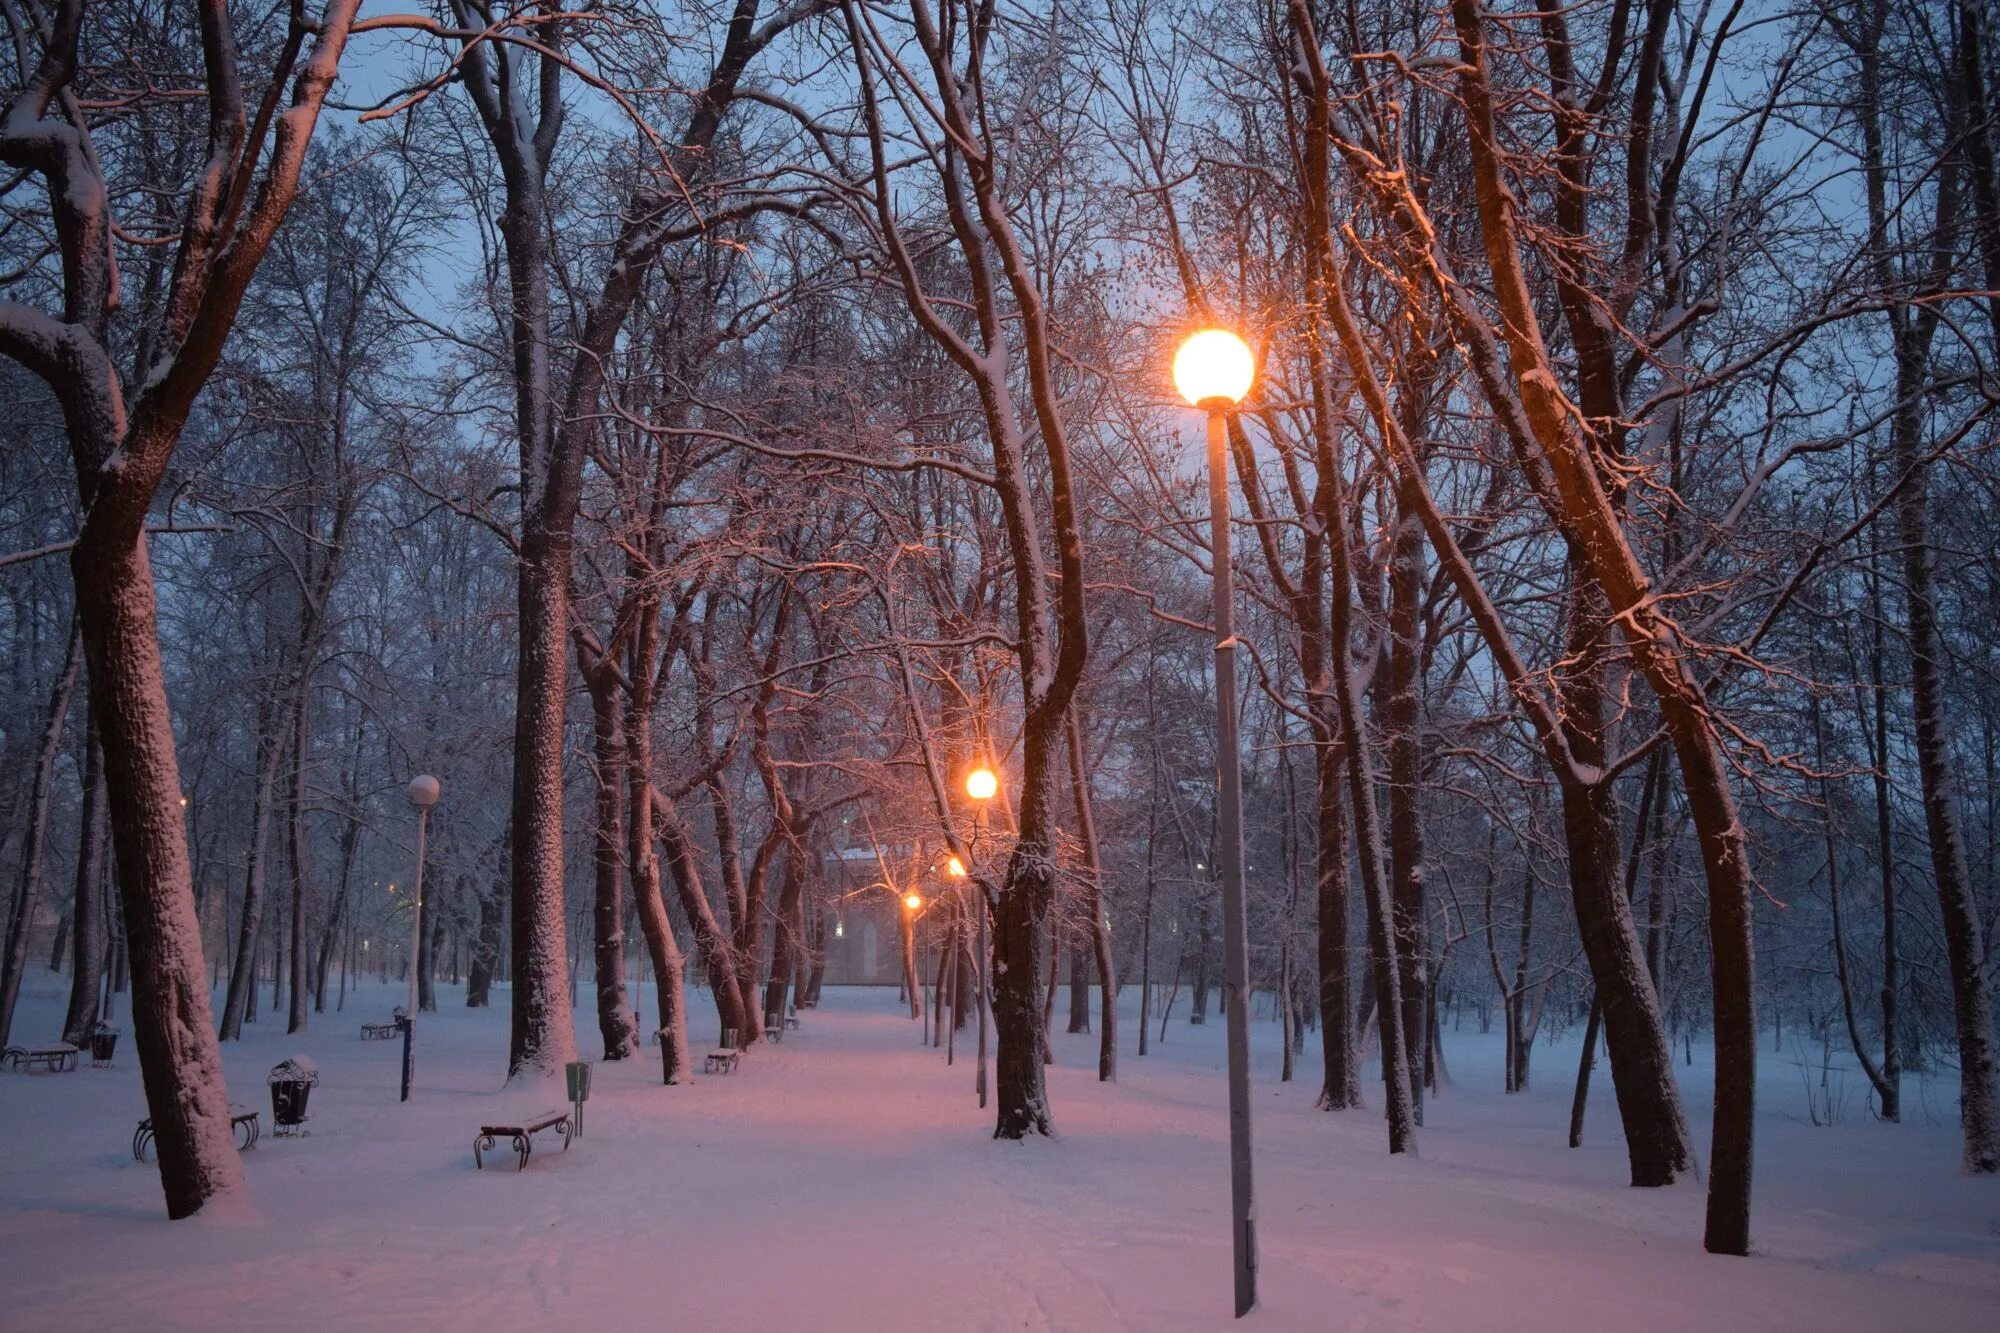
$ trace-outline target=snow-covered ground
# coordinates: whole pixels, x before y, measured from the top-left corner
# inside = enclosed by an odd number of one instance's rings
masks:
[[[502,1091],[507,1005],[468,1011],[451,990],[420,1026],[417,1099],[396,1103],[399,1043],[357,1041],[359,1022],[386,1018],[401,989],[367,988],[293,1038],[268,1013],[224,1053],[234,1099],[263,1109],[268,1130],[246,1160],[259,1220],[166,1222],[154,1168],[133,1162],[128,1143],[144,1102],[127,1031],[116,1070],[0,1077],[0,1328],[587,1329],[700,1330],[1210,1329],[1231,1326],[1222,1029],[1176,1022],[1144,1061],[1129,1016],[1119,1085],[1094,1082],[1094,1038],[1058,1036],[1051,1094],[1060,1135],[1053,1143],[996,1143],[974,1102],[969,1058],[948,1070],[885,990],[834,990],[782,1046],[750,1052],[737,1073],[661,1088],[655,1059],[598,1067],[584,1135],[566,1154],[548,1137],[523,1175],[503,1148],[478,1173],[470,1150],[475,1127],[514,1102],[560,1105],[562,1088]],[[1710,1258],[1700,1251],[1701,1187],[1630,1190],[1603,1065],[1583,1149],[1565,1147],[1575,1044],[1539,1047],[1533,1092],[1501,1095],[1498,1036],[1447,1034],[1453,1086],[1431,1105],[1418,1159],[1390,1160],[1376,1115],[1316,1112],[1317,1062],[1280,1085],[1276,1025],[1254,1026],[1262,1304],[1245,1329],[1992,1329],[2000,1326],[2000,1182],[1961,1176],[1948,1086],[1911,1087],[1912,1124],[1881,1126],[1854,1104],[1836,1127],[1811,1126],[1798,1067],[1765,1051],[1753,1259]],[[264,1072],[296,1052],[320,1066],[309,1138],[271,1136]],[[15,1039],[41,1040],[60,1026],[53,979],[30,976]],[[1698,1142],[1706,1146],[1707,1058],[1680,1070]],[[590,1012],[577,1011],[580,1046],[598,1048]],[[714,1035],[703,996],[692,1029]]]

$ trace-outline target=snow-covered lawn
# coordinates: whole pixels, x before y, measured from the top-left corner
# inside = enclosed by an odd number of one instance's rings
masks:
[[[473,1170],[472,1133],[505,1106],[559,1106],[562,1088],[496,1091],[507,1043],[506,1004],[468,1011],[450,990],[420,1028],[417,1099],[396,1103],[399,1043],[358,1041],[361,1021],[386,1018],[402,991],[369,987],[295,1039],[268,1013],[224,1053],[234,1099],[263,1109],[267,1133],[246,1159],[258,1220],[166,1222],[153,1167],[134,1163],[128,1144],[144,1105],[128,1029],[116,1070],[0,1077],[0,1328],[577,1329],[879,1330],[1221,1328],[1231,1326],[1221,1022],[1195,1029],[1178,1020],[1144,1061],[1131,1052],[1136,1016],[1127,1018],[1120,1084],[1095,1083],[1093,1038],[1058,1036],[1052,1082],[1057,1141],[996,1144],[973,1100],[970,1058],[948,1070],[885,990],[834,990],[783,1045],[747,1054],[738,1073],[662,1089],[655,1059],[598,1067],[585,1133],[566,1154],[547,1136],[523,1175],[504,1149]],[[2000,1326],[2000,1182],[1961,1177],[1946,1083],[1911,1088],[1912,1124],[1878,1125],[1856,1106],[1832,1129],[1807,1124],[1799,1069],[1764,1050],[1754,1259],[1709,1258],[1699,1250],[1701,1189],[1630,1190],[1602,1063],[1584,1149],[1564,1146],[1575,1044],[1541,1046],[1529,1095],[1500,1094],[1498,1037],[1447,1033],[1453,1086],[1430,1106],[1419,1159],[1391,1161],[1375,1115],[1316,1112],[1317,1066],[1309,1052],[1295,1084],[1277,1083],[1278,1029],[1258,1022],[1256,1121],[1263,1302],[1244,1329],[1992,1329]],[[310,1138],[273,1138],[264,1072],[295,1052],[319,1064]],[[60,1026],[55,992],[31,975],[15,1039],[40,1040]],[[1699,1143],[1706,1145],[1707,1058],[1680,1070]],[[714,1035],[704,996],[692,1018],[698,1042]],[[579,1045],[598,1048],[591,1013],[578,1010]]]

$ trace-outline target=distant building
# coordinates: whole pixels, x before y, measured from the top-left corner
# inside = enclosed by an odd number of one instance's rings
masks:
[[[827,922],[824,940],[826,952],[825,985],[899,985],[901,981],[899,902],[896,893],[882,885],[896,882],[896,866],[908,867],[910,848],[901,845],[883,850],[887,865],[879,864],[873,847],[850,847],[824,856],[825,894],[821,907]]]

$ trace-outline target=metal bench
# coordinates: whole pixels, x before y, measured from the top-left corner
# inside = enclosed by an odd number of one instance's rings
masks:
[[[401,1033],[407,1016],[403,1007],[398,1006],[393,1010],[392,1021],[385,1023],[365,1023],[361,1025],[360,1034],[362,1040],[386,1040],[393,1039]]]
[[[573,1134],[569,1110],[555,1110],[512,1124],[482,1125],[474,1142],[475,1164],[478,1169],[483,1169],[482,1151],[494,1149],[499,1138],[508,1137],[518,1160],[517,1170],[524,1170],[532,1153],[532,1136],[539,1131],[553,1128],[563,1135],[563,1145],[566,1152]]]
[[[16,1071],[31,1072],[37,1068],[53,1073],[74,1071],[77,1067],[79,1048],[67,1043],[59,1042],[49,1046],[33,1048],[10,1046],[0,1051],[0,1067],[12,1066]]]
[[[232,1133],[239,1138],[238,1151],[246,1151],[254,1147],[261,1137],[260,1111],[233,1103],[230,1108]],[[151,1118],[139,1122],[133,1138],[132,1146],[134,1158],[142,1163],[147,1160],[146,1153],[154,1144],[154,1133]]]
[[[720,1049],[712,1050],[707,1056],[705,1062],[705,1071],[709,1073],[734,1073],[742,1052],[737,1048],[737,1029],[727,1028],[722,1031],[722,1043]]]
[[[766,1014],[764,1029],[766,1038],[773,1042],[782,1042],[785,1026],[782,1016],[775,1014]]]

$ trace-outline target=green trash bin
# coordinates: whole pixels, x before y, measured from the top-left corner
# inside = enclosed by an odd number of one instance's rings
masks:
[[[566,1063],[565,1068],[568,1096],[573,1105],[572,1136],[581,1137],[583,1130],[583,1105],[589,1098],[592,1066],[589,1062],[576,1061]]]

